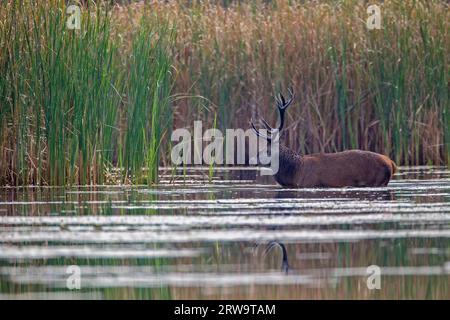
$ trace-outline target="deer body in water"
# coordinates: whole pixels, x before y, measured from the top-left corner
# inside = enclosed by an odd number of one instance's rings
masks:
[[[285,146],[280,144],[279,149],[279,171],[274,175],[275,179],[281,186],[288,187],[304,188],[327,187],[378,187],[387,185],[395,172],[396,168],[395,163],[388,157],[384,155],[368,151],[358,150],[351,150],[333,153],[321,153],[306,155],[301,155],[297,153]],[[284,113],[288,106],[292,103],[294,96],[292,89],[289,89],[290,96],[287,102],[281,93],[276,99],[280,121],[275,136],[279,138],[284,125]],[[262,123],[268,131],[269,135],[264,135],[257,130],[252,122],[252,127],[254,131],[258,136],[266,139],[271,143],[274,131],[265,120],[261,119]]]

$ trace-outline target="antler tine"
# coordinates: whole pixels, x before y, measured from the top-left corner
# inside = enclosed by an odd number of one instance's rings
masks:
[[[277,130],[280,132],[284,126],[284,119],[285,111],[293,101],[294,97],[293,87],[292,89],[291,85],[288,89],[289,95],[289,99],[286,101],[285,97],[279,92],[275,97],[276,102],[279,113],[279,124]],[[271,142],[271,138],[268,136],[260,133],[256,128],[252,120],[251,121],[251,125],[253,130],[257,136],[263,137]],[[263,118],[260,118],[260,121],[264,126],[270,135],[274,135],[273,134],[274,127],[273,129]]]
[[[251,119],[251,124],[252,128],[256,135],[264,138],[268,140],[269,141],[271,141],[271,138],[266,135],[263,134],[258,131],[260,130],[257,130],[252,120]]]
[[[289,94],[289,98],[286,102],[286,98],[285,98],[282,93],[277,93],[279,94],[275,96],[276,103],[278,108],[280,109],[284,109],[288,107],[292,102],[295,96],[294,97],[294,93],[292,87],[289,87],[288,90]]]
[[[277,93],[279,94],[275,96],[276,103],[278,108],[282,108],[283,104],[282,97],[281,93]]]
[[[294,97],[293,87],[291,86],[288,87],[288,91],[289,93],[291,98],[293,99]]]
[[[276,100],[279,113],[280,122],[278,128],[280,132],[284,126],[284,118],[285,112],[286,110],[293,101],[294,97],[294,95],[292,87],[288,87],[288,91],[290,95],[288,100],[287,101],[281,93],[279,93],[279,97]]]
[[[283,108],[286,104],[286,102],[284,96],[283,97],[282,93],[279,94],[281,99],[282,104]]]
[[[295,97],[294,90],[293,92],[293,88],[291,85],[288,89],[289,94],[290,96],[288,102],[286,104],[285,108],[286,108],[291,104]]]
[[[262,117],[260,120],[261,122],[265,127],[270,134],[271,134],[273,129]]]
[[[292,102],[295,96],[294,97],[294,93],[292,87],[289,87],[288,89],[289,95],[290,95],[288,100],[286,101],[285,97],[280,93],[279,96],[281,97],[278,99],[276,99],[278,108],[282,109],[286,109]]]

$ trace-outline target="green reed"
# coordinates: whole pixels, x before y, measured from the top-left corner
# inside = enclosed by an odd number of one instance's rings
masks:
[[[169,29],[142,25],[140,30],[132,40],[133,49],[127,56],[120,52],[116,34],[112,34],[111,8],[104,2],[89,2],[88,6],[81,9],[81,30],[71,30],[66,27],[67,16],[64,1],[54,0],[49,2],[13,1],[2,4],[2,23],[0,27],[1,60],[0,101],[1,105],[0,142],[2,148],[1,181],[12,184],[77,184],[104,183],[105,168],[125,164],[125,172],[135,176],[142,176],[142,167],[149,166],[149,179],[154,182],[157,178],[158,152],[161,134],[160,126],[167,125],[167,120],[162,122],[160,117],[167,119],[167,102],[170,86],[169,68],[171,60],[165,52],[170,35],[166,38]],[[127,109],[126,126],[122,127],[119,117],[123,109]],[[121,136],[125,136],[126,143],[122,145],[116,143]],[[157,41],[146,41],[155,35],[159,36]]]
[[[171,41],[159,35],[172,33],[166,25],[157,29],[148,22],[151,17],[147,16],[142,19],[139,30],[133,41],[129,64],[130,68],[126,82],[126,89],[127,100],[125,105],[127,112],[127,122],[124,141],[124,150],[122,154],[124,166],[139,176],[139,172],[145,163],[148,169],[147,176],[148,182],[156,182],[158,177],[159,151],[162,136],[170,124],[170,113],[167,112],[169,101],[170,80],[169,76],[170,60],[167,52]]]

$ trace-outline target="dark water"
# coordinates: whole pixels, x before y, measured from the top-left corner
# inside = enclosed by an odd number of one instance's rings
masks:
[[[450,299],[450,171],[440,167],[401,168],[387,188],[308,189],[298,190],[280,188],[269,178],[255,177],[255,171],[216,170],[212,181],[207,177],[208,171],[196,170],[184,175],[163,174],[160,185],[156,188],[123,186],[88,186],[67,188],[0,188],[0,298],[28,298],[149,299],[207,298],[238,299],[358,298],[367,299],[402,298]],[[368,267],[372,265],[380,267],[380,289],[368,289]],[[81,289],[68,289],[67,284],[71,273],[68,266],[79,266]]]

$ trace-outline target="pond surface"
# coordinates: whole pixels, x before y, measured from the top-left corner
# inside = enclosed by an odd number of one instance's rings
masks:
[[[40,188],[28,187],[0,189],[0,298],[165,299],[331,299],[362,299],[409,298],[450,299],[450,171],[443,167],[402,167],[386,188],[307,189],[282,189],[269,177],[262,178],[255,170],[217,169],[212,179],[208,179],[208,169],[176,174],[162,170],[161,182],[155,189],[144,186],[89,186],[65,188]],[[79,266],[81,290],[69,289],[77,273],[68,266]],[[372,276],[370,265],[378,266],[381,273],[378,290],[376,278]]]

